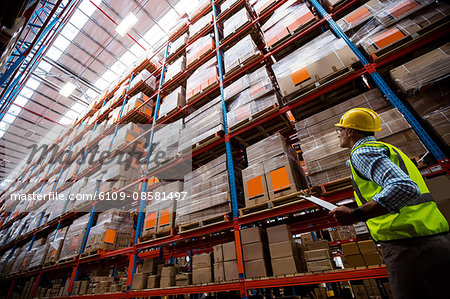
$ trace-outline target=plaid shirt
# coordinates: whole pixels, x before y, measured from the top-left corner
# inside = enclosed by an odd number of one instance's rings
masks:
[[[354,168],[360,176],[374,182],[378,185],[382,187],[382,191],[374,196],[373,199],[387,209],[391,214],[399,213],[400,209],[421,195],[418,185],[393,162],[389,157],[389,153],[387,149],[367,146],[363,146],[355,150],[351,156]],[[352,151],[363,143],[377,140],[372,136],[368,136],[357,141],[353,147]],[[350,167],[350,159],[346,164]]]

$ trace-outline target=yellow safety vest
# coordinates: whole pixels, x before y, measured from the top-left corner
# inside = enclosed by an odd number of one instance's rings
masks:
[[[390,159],[406,173],[418,186],[421,192],[419,197],[400,209],[400,213],[391,214],[387,214],[369,219],[366,223],[374,240],[379,241],[385,241],[425,236],[446,232],[450,229],[446,220],[439,210],[430,193],[420,172],[410,159],[402,152],[397,148],[389,144],[377,141],[370,141],[362,144],[354,149],[351,154],[358,148],[363,147],[370,147],[385,148],[389,150]],[[352,182],[356,203],[360,206],[369,201],[377,194],[381,192],[383,188],[375,183],[360,176],[355,170],[351,162]]]

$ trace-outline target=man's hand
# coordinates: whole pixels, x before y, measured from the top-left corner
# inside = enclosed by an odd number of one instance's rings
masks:
[[[329,212],[329,214],[335,218],[338,222],[339,224],[344,225],[351,225],[356,222],[355,221],[353,213],[353,210],[345,206],[341,206]]]

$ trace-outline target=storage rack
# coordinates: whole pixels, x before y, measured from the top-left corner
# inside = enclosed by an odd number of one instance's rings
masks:
[[[337,271],[328,273],[300,275],[291,277],[254,280],[245,280],[240,244],[239,228],[243,226],[307,209],[315,208],[313,204],[303,201],[288,206],[239,217],[235,197],[232,201],[233,211],[233,218],[226,221],[193,231],[172,235],[165,238],[139,243],[135,239],[135,245],[128,248],[107,252],[102,252],[98,255],[18,275],[8,278],[11,282],[9,292],[12,292],[16,280],[25,277],[37,276],[32,293],[36,291],[42,276],[47,273],[61,270],[68,271],[72,268],[70,279],[72,285],[77,275],[80,266],[101,260],[106,261],[116,258],[128,260],[129,270],[127,285],[131,284],[132,275],[135,270],[137,257],[143,258],[156,257],[161,254],[161,250],[147,250],[174,243],[190,241],[202,236],[225,231],[233,230],[238,253],[240,280],[235,282],[163,289],[125,292],[113,294],[83,296],[79,298],[106,297],[124,298],[227,291],[235,290],[241,292],[241,297],[245,297],[248,290],[260,288],[266,288],[351,280],[386,277],[386,267]],[[316,0],[309,0],[323,17],[311,26],[304,29],[299,34],[275,47],[258,60],[240,70],[232,76],[226,79],[219,73],[219,86],[209,91],[159,123],[165,123],[184,115],[189,108],[205,97],[220,90],[224,115],[226,116],[223,94],[223,86],[308,34],[328,23],[335,32],[344,39],[361,60],[363,67],[348,75],[305,96],[300,96],[269,115],[229,133],[225,130],[226,136],[192,153],[194,157],[225,144],[229,169],[232,167],[230,139],[236,138],[266,122],[280,118],[289,111],[293,111],[325,94],[353,81],[365,74],[371,75],[382,91],[404,115],[438,161],[439,165],[427,169],[423,176],[433,175],[444,172],[450,174],[449,160],[401,102],[395,96],[376,71],[441,38],[448,34],[450,29],[443,30],[418,41],[411,46],[374,62],[370,63],[345,36],[335,24],[333,18],[360,2],[356,0],[347,1],[329,14],[324,10]],[[75,211],[60,216],[56,220],[0,247],[1,251],[14,247],[49,231],[78,216]],[[153,123],[152,129],[140,135],[153,134],[154,128],[158,126],[157,118],[161,95],[175,80],[164,86],[164,75],[168,46],[166,43],[166,53],[162,67],[154,70],[153,74],[160,77],[159,89],[147,101],[157,98],[154,117],[147,121]],[[216,41],[215,53],[220,66],[222,60],[220,50],[222,46],[218,42],[218,20],[233,12],[234,7],[217,18],[215,7],[218,1],[212,1],[211,6],[205,8],[197,17],[212,9],[215,23],[204,30],[204,33],[214,29]],[[316,225],[311,227],[307,221],[293,227],[293,232],[303,232],[332,226],[336,224],[330,217],[315,218]],[[262,15],[253,19],[251,23],[233,34],[228,41],[232,40],[286,2],[281,0]],[[335,202],[353,197],[350,188],[322,197],[326,201]],[[146,181],[152,176],[181,162],[178,160],[154,172],[148,174],[123,189],[125,190],[133,185]],[[114,89],[103,97],[103,102],[96,106],[92,112],[77,123],[80,124],[108,101],[113,96]],[[213,51],[179,76],[181,77],[214,55]],[[211,244],[200,240],[189,248],[202,248],[207,251]],[[20,214],[3,222],[2,228],[7,227],[25,215]],[[43,166],[36,170],[37,164],[29,166],[27,170],[34,172],[36,177],[43,170]],[[181,246],[179,252],[163,253],[165,257],[183,254],[185,247]],[[127,97],[125,93],[110,110],[121,104],[125,105]],[[142,203],[139,210],[140,223],[137,228],[138,233],[142,230]],[[132,77],[133,72],[118,83],[116,89],[124,82]],[[25,188],[28,182],[22,182],[18,188]],[[102,121],[109,111],[98,117]],[[56,169],[46,177],[62,170]],[[61,139],[70,134],[70,130]],[[94,127],[94,123],[86,129]],[[145,182],[142,187],[147,189]],[[238,3],[248,3],[242,0]],[[231,187],[232,193],[236,190]],[[84,244],[88,235],[86,234]],[[93,207],[91,219],[94,211]]]

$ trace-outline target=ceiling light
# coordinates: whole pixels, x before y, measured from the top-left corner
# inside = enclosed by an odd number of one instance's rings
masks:
[[[61,88],[60,92],[59,92],[62,96],[67,97],[75,90],[76,86],[70,82],[67,82],[65,86],[62,88]]]
[[[119,35],[123,36],[137,23],[138,19],[134,14],[130,12],[121,22],[115,29]]]

